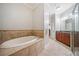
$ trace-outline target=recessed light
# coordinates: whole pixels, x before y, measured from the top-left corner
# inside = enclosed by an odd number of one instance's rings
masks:
[[[60,10],[62,8],[59,6],[55,8],[57,9],[55,10]]]

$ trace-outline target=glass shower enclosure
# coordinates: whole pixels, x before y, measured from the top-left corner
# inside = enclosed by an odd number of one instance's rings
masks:
[[[77,56],[79,56],[79,4],[77,3],[76,3],[72,13],[73,15],[73,22],[72,20],[73,24],[72,22],[73,27],[72,25],[73,30],[72,35],[73,37],[72,40],[73,38],[72,43],[72,48],[71,46],[73,54]]]

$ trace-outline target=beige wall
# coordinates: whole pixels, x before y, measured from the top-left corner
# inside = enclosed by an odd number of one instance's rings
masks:
[[[44,32],[43,27],[44,27],[43,24],[44,23],[43,20],[44,22],[43,15],[43,4],[39,4],[39,6],[32,10],[31,8],[27,7],[28,6],[22,3],[17,3],[19,4],[15,3],[11,4],[6,3],[2,3],[1,5],[0,3],[0,20],[1,18],[0,23],[0,43],[4,42],[4,41],[19,37],[27,36],[34,35],[39,37],[43,37],[44,34],[42,33]]]
[[[37,8],[33,10],[33,21],[32,19],[33,23],[33,30],[44,30],[44,5],[42,4],[40,4]]]
[[[2,3],[1,5],[0,3],[0,30],[27,30],[28,29],[29,30],[30,29],[31,31],[32,27],[32,10],[30,9],[22,3],[17,3],[19,4],[15,3],[11,4],[6,3]]]
[[[27,7],[28,6],[22,3],[17,3],[19,4],[15,3],[11,4],[5,3],[4,4],[0,4],[0,20],[1,18],[0,23],[0,30],[33,30],[31,29],[39,30],[43,30],[44,28],[44,8],[43,4],[40,4],[34,9],[33,10]]]

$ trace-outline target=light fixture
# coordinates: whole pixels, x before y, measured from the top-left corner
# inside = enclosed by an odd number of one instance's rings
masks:
[[[58,14],[62,11],[62,6],[58,4],[59,5],[55,5],[55,13]]]
[[[57,5],[56,10],[60,10],[61,8],[62,7],[58,6]]]
[[[68,19],[68,16],[66,16],[62,18],[62,21],[64,21]]]

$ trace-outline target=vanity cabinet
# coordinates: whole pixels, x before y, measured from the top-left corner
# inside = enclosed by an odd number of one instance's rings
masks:
[[[56,40],[57,40],[64,44],[68,46],[70,46],[70,32],[65,32],[57,31],[56,34]]]

